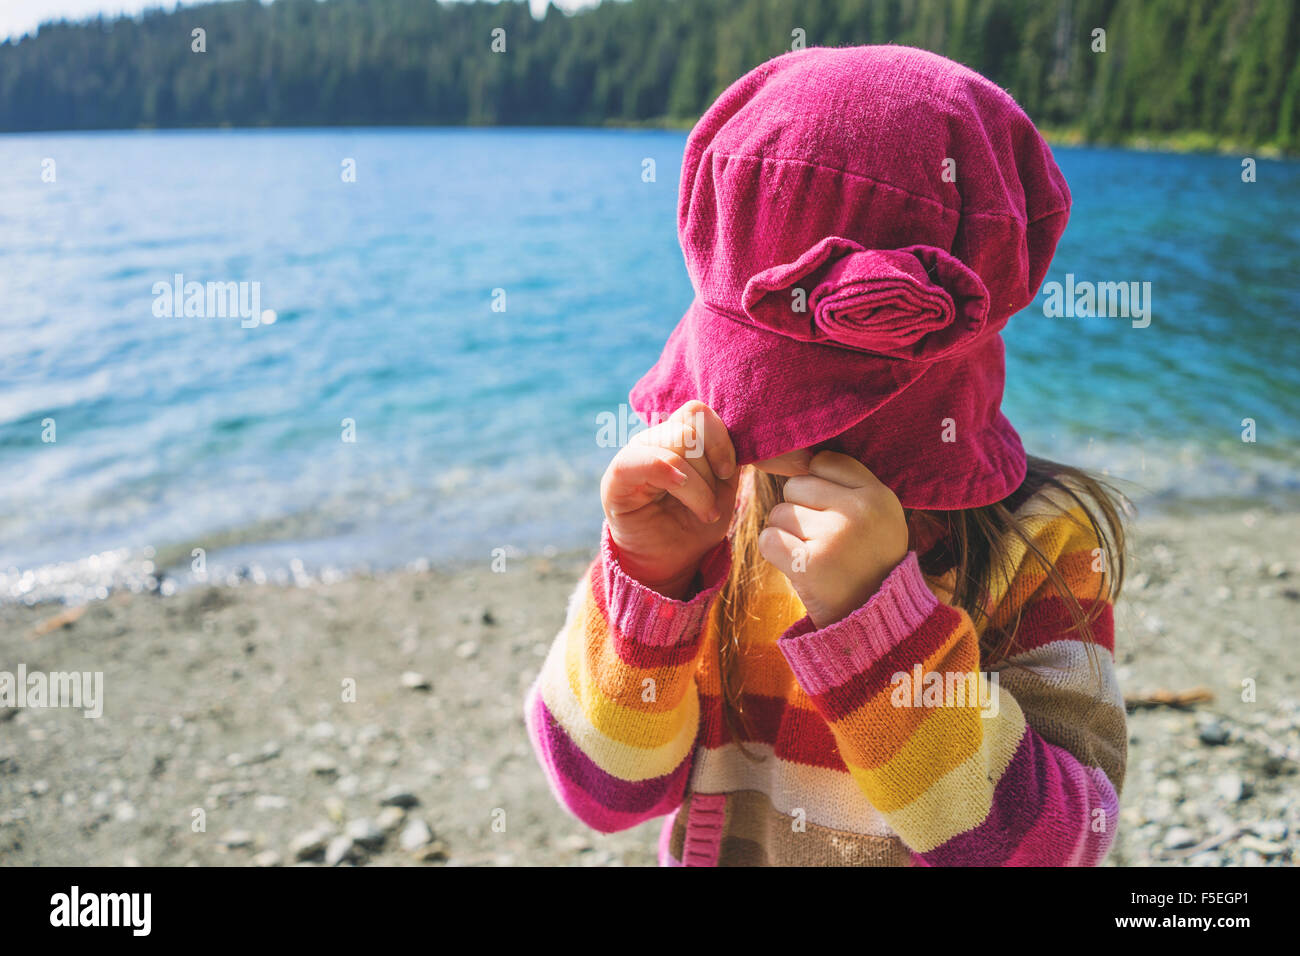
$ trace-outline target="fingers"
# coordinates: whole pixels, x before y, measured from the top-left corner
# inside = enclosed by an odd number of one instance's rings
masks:
[[[788,577],[794,574],[796,561],[806,561],[808,544],[785,529],[769,526],[759,535],[758,542],[760,554],[770,563]]]
[[[811,474],[849,488],[858,488],[877,485],[881,483],[863,463],[852,457],[835,451],[821,451],[812,457],[809,469]]]
[[[837,518],[825,511],[806,507],[786,501],[778,504],[771,509],[767,521],[767,526],[783,530],[804,541],[833,532],[838,526]]]
[[[782,497],[784,501],[810,509],[824,510],[833,508],[842,503],[845,487],[828,479],[811,475],[795,476],[787,480],[782,492]]]
[[[679,423],[683,426],[685,455],[688,459],[704,456],[712,473],[722,480],[728,480],[736,471],[735,450],[725,425],[717,414],[710,407],[699,401],[691,401],[682,406],[670,416],[670,421]]]
[[[619,454],[611,465],[606,499],[609,512],[616,515],[636,510],[666,493],[678,500],[702,522],[711,523],[719,518],[716,494],[700,473],[678,454],[662,446],[649,444],[630,444]]]
[[[754,467],[760,471],[775,475],[789,477],[809,474],[809,466],[813,457],[810,449],[799,449],[771,458],[754,463]]]

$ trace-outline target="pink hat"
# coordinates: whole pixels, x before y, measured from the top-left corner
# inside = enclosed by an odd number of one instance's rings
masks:
[[[990,504],[1013,492],[1025,475],[1025,454],[1018,435],[999,410],[1004,385],[1004,349],[998,330],[1036,295],[1068,217],[1070,194],[1045,142],[1010,96],[979,74],[933,53],[897,46],[804,49],[767,62],[732,85],[701,118],[686,143],[679,201],[679,236],[696,298],[670,337],[658,362],[631,390],[631,405],[644,416],[663,416],[694,398],[714,407],[728,427],[741,464],[824,442],[861,460],[911,508],[956,509]]]

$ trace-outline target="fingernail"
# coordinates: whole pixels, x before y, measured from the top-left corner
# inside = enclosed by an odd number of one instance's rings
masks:
[[[676,484],[679,486],[686,484],[688,480],[688,476],[680,470],[674,469],[676,476]]]

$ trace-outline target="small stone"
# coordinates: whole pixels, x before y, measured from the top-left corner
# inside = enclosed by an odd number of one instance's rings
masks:
[[[368,849],[377,849],[382,847],[387,834],[371,820],[367,818],[359,818],[348,823],[345,829],[346,835],[359,845]]]
[[[50,791],[50,786],[49,781],[42,779],[38,779],[31,784],[30,793],[34,796],[42,796]]]
[[[1255,824],[1250,827],[1257,836],[1268,841],[1283,841],[1287,836],[1289,827],[1283,820],[1267,820]]]
[[[296,861],[303,861],[317,859],[321,857],[325,851],[329,840],[329,833],[321,827],[300,834],[291,841],[289,849],[290,854]]]
[[[1174,827],[1167,831],[1162,842],[1164,847],[1168,849],[1184,849],[1195,845],[1198,841],[1195,833],[1186,827]]]
[[[479,651],[479,646],[477,642],[472,640],[468,640],[461,643],[455,648],[455,652],[458,657],[462,659],[470,659],[476,656]]]
[[[332,822],[337,823],[342,821],[345,811],[345,805],[342,800],[334,796],[329,796],[323,801],[327,816]]]
[[[376,818],[376,826],[386,834],[390,834],[398,829],[405,820],[406,812],[401,806],[389,806],[382,809]]]
[[[436,840],[415,852],[416,859],[423,862],[444,862],[449,860],[449,850],[444,842]]]
[[[351,837],[345,835],[341,835],[330,840],[325,850],[324,861],[327,866],[336,866],[343,862],[355,859],[357,855],[357,850]]]
[[[1251,835],[1244,835],[1237,842],[1242,849],[1254,851],[1265,857],[1279,856],[1285,854],[1290,848],[1284,843],[1263,840]]]
[[[276,810],[288,808],[289,803],[288,799],[282,796],[269,794],[257,794],[254,799],[254,808],[260,810]]]
[[[232,830],[221,836],[219,842],[224,846],[230,849],[244,848],[251,846],[253,842],[253,835],[247,831],[241,830]]]
[[[312,754],[308,759],[307,764],[307,768],[311,773],[322,776],[331,776],[337,774],[338,770],[337,765],[334,761],[325,754],[317,752]]]
[[[426,691],[432,689],[432,683],[420,673],[413,671],[406,671],[400,677],[401,686],[408,689]]]
[[[128,802],[122,801],[114,808],[114,818],[120,822],[130,822],[136,819],[137,813],[133,805]]]
[[[1230,736],[1228,728],[1218,721],[1210,721],[1201,726],[1199,733],[1199,738],[1202,743],[1211,746],[1219,746],[1228,743]]]
[[[398,807],[409,809],[419,805],[419,799],[412,791],[399,787],[391,787],[382,794],[379,801],[380,805],[386,807]]]
[[[399,837],[399,844],[402,849],[408,852],[415,852],[432,842],[433,838],[432,832],[426,823],[419,819],[414,819],[403,829]]]
[[[1242,778],[1236,774],[1230,773],[1219,776],[1215,782],[1215,791],[1222,800],[1229,803],[1235,803],[1241,801],[1246,796],[1246,785]]]
[[[279,854],[272,850],[267,850],[257,854],[252,858],[252,862],[255,866],[262,867],[276,867],[281,865],[282,860]]]

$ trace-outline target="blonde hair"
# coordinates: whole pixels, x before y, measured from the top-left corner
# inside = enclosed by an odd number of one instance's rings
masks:
[[[1119,597],[1124,575],[1125,537],[1122,515],[1130,508],[1128,499],[1112,485],[1080,469],[1029,456],[1026,477],[1018,489],[1002,501],[987,506],[951,511],[907,511],[912,528],[928,524],[939,540],[919,556],[922,572],[934,579],[950,573],[954,578],[950,603],[966,612],[977,627],[988,619],[987,599],[997,584],[1004,592],[1011,582],[1010,543],[1017,542],[1038,565],[1072,617],[1069,632],[1078,632],[1088,644],[1089,660],[1095,664],[1092,625],[1105,606]],[[772,508],[781,501],[785,479],[748,468],[741,487],[745,500],[732,528],[732,567],[715,607],[718,660],[724,719],[734,741],[748,757],[742,741],[751,735],[739,676],[740,638],[747,622],[757,618],[752,609],[766,569],[757,543]],[[1034,494],[1053,491],[1063,514],[1078,507],[1103,551],[1105,573],[1098,576],[1098,587],[1086,612],[1052,559],[1042,551],[1016,510]],[[987,669],[1003,664],[1016,653],[1020,615],[1006,627],[986,628],[981,635],[981,664]]]

